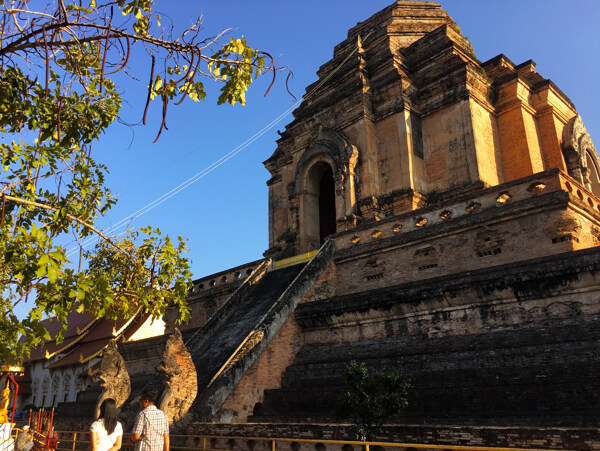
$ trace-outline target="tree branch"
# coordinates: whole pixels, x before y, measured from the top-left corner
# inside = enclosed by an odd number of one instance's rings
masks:
[[[129,253],[114,242],[108,237],[103,233],[92,225],[70,214],[66,214],[66,217],[72,221],[76,222],[87,228],[91,230],[107,242],[113,246],[126,256],[131,257]],[[30,205],[39,208],[54,212],[58,212],[58,209],[42,203],[31,201],[26,199],[18,198],[13,196],[5,195],[6,200],[7,200],[26,205]]]
[[[219,37],[224,33],[221,33],[213,39],[209,40],[208,44],[181,44],[177,42],[160,39],[149,36],[140,36],[132,34],[116,28],[111,28],[107,25],[100,25],[91,23],[87,24],[72,22],[62,22],[45,26],[45,30],[48,31],[65,27],[76,28],[74,27],[89,28],[111,32],[109,38],[125,38],[142,41],[142,42],[179,53],[187,53],[197,55],[199,59],[208,62],[224,61],[229,64],[240,65],[244,63],[236,60],[217,59],[202,54],[201,50],[205,49]],[[0,55],[3,55],[29,49],[39,48],[40,44],[37,40],[30,43],[30,39],[43,32],[43,27],[33,31],[0,49]],[[108,37],[100,35],[94,35],[76,40],[51,42],[47,44],[50,47],[75,45],[81,42],[89,42],[102,40]]]

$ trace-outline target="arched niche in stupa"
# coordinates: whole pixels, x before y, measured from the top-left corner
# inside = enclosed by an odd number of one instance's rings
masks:
[[[358,197],[358,186],[355,171],[358,161],[358,149],[341,133],[323,127],[319,127],[305,152],[301,156],[296,166],[295,176],[290,195],[298,198],[298,240],[299,252],[307,252],[318,248],[324,241],[326,237],[336,232],[336,224],[339,219],[350,213],[355,202]]]

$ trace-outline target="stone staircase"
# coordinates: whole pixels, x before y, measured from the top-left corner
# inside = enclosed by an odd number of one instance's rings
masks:
[[[229,314],[223,325],[215,330],[202,344],[191,351],[196,365],[198,376],[198,385],[199,391],[206,389],[219,370],[227,363],[230,358],[254,331],[256,326],[298,274],[304,268],[305,264],[300,264],[276,271],[269,272],[258,282],[256,286],[240,305]]]
[[[302,299],[331,261],[334,251],[334,242],[328,240],[308,263],[299,264],[268,272],[261,278],[242,296],[235,293],[213,316],[219,320],[211,318],[208,324],[186,343],[196,367],[198,380],[198,395],[191,409],[201,421],[210,421],[218,411],[225,400],[298,305]]]

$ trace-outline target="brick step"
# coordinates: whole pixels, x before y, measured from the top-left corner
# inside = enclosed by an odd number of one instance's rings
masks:
[[[483,385],[476,386],[468,385],[453,388],[441,387],[422,390],[417,387],[410,391],[408,398],[409,408],[398,417],[399,421],[429,422],[434,418],[442,418],[456,420],[466,423],[477,417],[478,423],[493,424],[511,424],[507,419],[520,419],[526,424],[560,424],[583,425],[598,424],[600,419],[598,415],[600,405],[597,398],[598,387],[587,392],[591,399],[583,393],[574,394],[578,391],[577,385],[561,388],[565,391],[552,397],[553,392],[540,393],[534,384],[521,384],[517,385],[491,387]],[[335,389],[307,388],[305,389],[291,389],[265,390],[263,406],[249,421],[269,422],[275,418],[320,421],[339,419],[337,407],[343,390]]]
[[[471,416],[464,416],[455,413],[450,416],[412,416],[407,413],[396,418],[385,422],[390,425],[398,425],[402,424],[413,425],[428,425],[435,426],[452,424],[455,429],[462,426],[493,427],[507,427],[524,424],[526,428],[533,428],[538,427],[542,428],[553,427],[564,429],[577,427],[599,429],[600,421],[597,417],[591,416],[587,413],[582,413],[578,415],[562,415],[558,417],[529,416],[525,415],[519,416],[512,415],[487,417],[483,416],[475,419]],[[248,417],[248,423],[257,424],[273,425],[290,423],[311,424],[324,424],[329,423],[341,425],[352,421],[348,418],[340,422],[340,418],[334,418],[323,416],[279,416],[253,415]]]
[[[595,360],[572,362],[565,361],[548,363],[531,361],[529,366],[501,356],[502,358],[483,358],[469,362],[463,368],[453,364],[447,366],[442,362],[438,361],[428,362],[416,362],[404,360],[383,359],[379,360],[363,359],[367,366],[372,372],[385,367],[393,367],[412,378],[414,383],[418,382],[419,386],[435,386],[453,384],[452,378],[447,375],[460,374],[479,384],[478,380],[487,385],[499,385],[510,383],[532,382],[536,384],[557,384],[581,381],[586,381],[582,386],[598,386],[597,375],[600,368],[600,361]],[[348,362],[336,362],[331,364],[292,366],[287,369],[282,380],[282,388],[299,388],[343,386],[345,366]]]
[[[553,349],[569,347],[587,346],[598,358],[600,354],[597,344],[600,339],[600,319],[578,324],[558,324],[514,330],[507,330],[477,334],[459,335],[440,337],[433,337],[426,335],[412,335],[372,339],[353,342],[350,347],[348,343],[334,344],[308,345],[302,348],[296,356],[295,363],[307,363],[330,362],[333,358],[337,360],[348,360],[357,355],[375,358],[384,357],[392,353],[398,356],[421,356],[457,352],[486,352],[503,350],[508,353],[512,349],[519,353],[536,354],[540,348]]]
[[[313,345],[306,345],[298,353],[293,363],[285,370],[282,387],[307,386],[325,386],[332,381],[343,380],[344,366],[351,360],[364,361],[372,368],[380,368],[387,365],[396,367],[409,374],[443,371],[474,370],[502,374],[504,368],[525,375],[529,372],[533,377],[544,376],[543,369],[559,362],[561,367],[586,368],[589,362],[600,362],[600,322],[594,322],[577,325],[555,326],[551,328],[533,328],[484,334],[475,334],[437,338],[419,337],[396,337],[366,340],[352,343]]]

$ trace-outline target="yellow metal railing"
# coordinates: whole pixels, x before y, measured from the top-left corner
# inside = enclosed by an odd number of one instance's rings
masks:
[[[301,263],[308,262],[318,251],[318,249],[305,253],[301,254],[291,257],[280,260],[274,262],[273,267],[275,269],[279,269]]]
[[[32,451],[36,449],[44,449],[45,445],[46,437],[43,433],[38,433],[40,432],[30,430],[28,433],[32,438],[34,443],[34,448],[33,446]],[[0,440],[0,451],[4,450],[4,445],[7,443],[2,443],[16,440],[18,434],[24,431],[17,427],[13,427],[11,433],[11,438],[8,440]]]
[[[238,449],[250,449],[255,448],[248,446],[248,441],[263,445],[255,447],[262,450],[267,449],[274,451],[278,449],[299,449],[301,444],[320,444],[329,449],[341,450],[344,445],[350,445],[357,450],[372,451],[376,449],[390,449],[407,448],[416,449],[478,451],[552,451],[547,449],[537,448],[522,448],[471,446],[466,446],[443,444],[394,443],[386,442],[364,442],[344,440],[327,440],[292,438],[242,437],[232,436],[192,435],[171,434],[171,451],[212,451]],[[81,431],[58,431],[59,441],[56,451],[68,451],[85,450],[90,449],[89,432]],[[131,434],[124,434],[122,450],[127,451],[132,449],[132,447],[124,445]],[[182,441],[186,441],[186,445],[180,445]]]
[[[388,448],[438,449],[472,451],[551,451],[540,448],[518,448],[496,447],[471,446],[423,444],[407,443],[373,442],[364,442],[344,440],[322,440],[316,439],[282,438],[246,437],[212,436],[196,435],[171,435],[172,440],[176,437],[184,437],[189,439],[200,438],[202,441],[202,447],[196,446],[192,447],[178,446],[171,446],[173,450],[190,450],[215,451],[206,447],[207,439],[223,440],[227,442],[232,440],[237,441],[249,441],[264,442],[270,445],[271,450],[277,449],[279,444],[289,444],[283,448],[289,449],[292,443],[305,443],[309,444],[338,445],[340,450],[343,445],[355,446],[365,451],[369,451],[374,447]],[[231,449],[225,447],[221,448],[215,448],[220,450]]]

